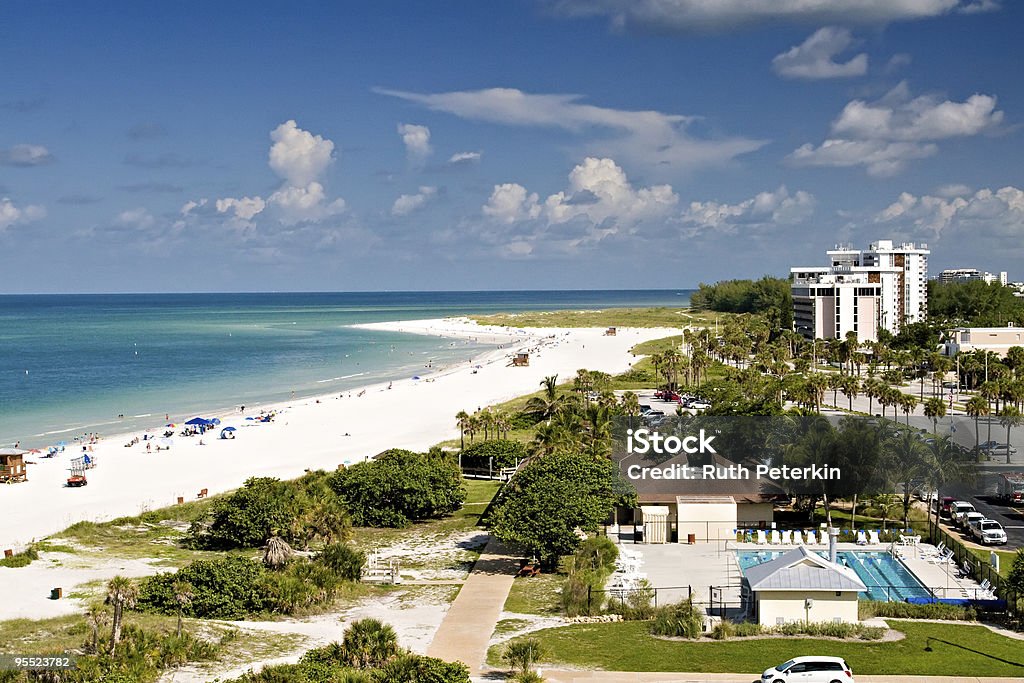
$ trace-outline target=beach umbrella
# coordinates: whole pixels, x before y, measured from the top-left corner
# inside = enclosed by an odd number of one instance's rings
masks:
[[[220,419],[215,417],[216,418],[211,418],[213,419],[209,421],[214,425],[218,425],[222,422],[221,421]]]
[[[228,438],[228,435],[236,431],[236,428],[229,426],[221,430],[220,434],[220,438],[224,439]]]
[[[207,419],[200,417],[195,417],[184,423],[187,425],[207,425],[211,423]]]
[[[170,428],[174,428],[177,426],[173,423],[169,423],[164,426]]]
[[[413,376],[412,379],[415,380],[419,380],[422,378],[419,376]]]

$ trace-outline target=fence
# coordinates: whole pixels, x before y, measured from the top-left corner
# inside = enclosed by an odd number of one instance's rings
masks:
[[[642,523],[608,524],[602,526],[598,533],[613,538],[617,537],[619,542],[636,544],[653,542],[676,543],[720,543],[728,541],[756,543],[758,531],[764,531],[770,539],[772,531],[787,532],[815,532],[817,545],[828,545],[827,528],[807,523],[778,522],[773,524],[765,522],[741,523],[735,527],[734,523],[715,520],[697,520],[685,521],[669,520],[665,521],[650,521]],[[897,539],[902,534],[909,534],[913,531],[899,528],[888,528],[883,531],[878,528],[881,543],[888,544]],[[840,528],[839,543],[854,543],[857,539],[857,533],[847,528]],[[867,527],[859,525],[857,529],[867,531]]]
[[[935,524],[934,518],[929,518],[929,537],[932,543],[936,545],[942,543],[953,552],[953,560],[973,579],[981,583],[987,580],[998,597],[1005,601],[1007,618],[1011,621],[1017,622],[1024,618],[1021,601],[1024,597],[1010,587],[1007,580],[988,563],[969,548],[957,538],[939,526]]]

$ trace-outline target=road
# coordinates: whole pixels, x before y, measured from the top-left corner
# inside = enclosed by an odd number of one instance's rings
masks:
[[[1007,546],[994,546],[1000,549],[1012,550],[1024,547],[1024,506],[1008,506],[995,499],[996,479],[1000,471],[1021,471],[1021,466],[1010,466],[987,463],[979,466],[977,479],[973,485],[959,484],[951,488],[947,495],[957,496],[972,503],[976,509],[990,519],[1000,522],[1006,531],[1008,540]]]

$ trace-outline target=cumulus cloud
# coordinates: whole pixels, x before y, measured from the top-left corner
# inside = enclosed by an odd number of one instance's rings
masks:
[[[477,151],[467,151],[453,154],[448,160],[448,164],[453,166],[458,165],[465,165],[477,163],[482,159],[482,153]]]
[[[152,228],[156,222],[155,218],[144,208],[140,207],[123,211],[115,218],[115,226],[122,228],[143,231]]]
[[[398,124],[397,131],[401,137],[409,159],[417,162],[422,161],[428,157],[432,151],[430,144],[430,131],[428,127],[414,124]]]
[[[54,157],[45,146],[30,144],[18,144],[6,149],[0,149],[0,165],[20,167],[26,167],[37,166],[54,162]]]
[[[899,225],[921,232],[927,232],[937,238],[952,230],[966,233],[974,238],[991,237],[1011,240],[1016,248],[1024,234],[1024,191],[1011,185],[997,190],[981,189],[971,194],[966,193],[960,196],[917,196],[904,192],[891,204],[875,216],[875,222]]]
[[[765,191],[736,204],[721,203],[716,201],[692,202],[682,215],[682,222],[696,231],[709,229],[730,232],[742,226],[753,228],[779,224],[795,224],[803,222],[813,214],[816,201],[810,193],[801,190],[791,194],[784,185],[773,191]]]
[[[215,205],[217,212],[222,214],[230,212],[234,217],[242,221],[249,221],[264,210],[266,202],[258,196],[257,197],[225,198],[217,199]]]
[[[957,137],[968,137],[996,130],[1003,121],[1004,113],[996,108],[996,97],[976,93],[960,103],[931,95],[911,97],[906,84],[902,83],[873,104],[859,99],[849,102],[831,125],[831,137],[818,146],[808,143],[795,150],[788,158],[794,165],[847,167],[864,166],[870,174],[877,176],[891,175],[903,169],[908,161],[934,155],[938,150],[935,141]]]
[[[481,90],[423,94],[377,88],[376,92],[419,104],[432,110],[446,112],[464,119],[513,126],[559,128],[577,134],[591,136],[587,145],[600,155],[626,158],[638,164],[693,168],[724,163],[740,155],[760,149],[767,142],[737,137],[708,139],[694,138],[686,129],[697,117],[651,111],[614,109],[582,103],[579,94],[531,94],[512,88],[493,88]]]
[[[623,170],[611,159],[590,157],[575,167],[569,175],[569,189],[549,196],[544,203],[544,212],[550,222],[556,223],[563,222],[579,217],[585,217],[593,225],[606,225],[610,228],[638,223],[644,220],[666,215],[678,204],[678,197],[669,184],[635,189]]]
[[[314,181],[303,187],[286,184],[268,197],[267,203],[275,208],[281,222],[287,224],[292,224],[304,221],[320,221],[344,212],[346,208],[346,202],[340,198],[328,201],[323,185],[318,182]]]
[[[487,202],[482,208],[484,214],[501,223],[509,224],[520,221],[536,219],[540,214],[541,209],[538,203],[539,198],[537,193],[529,193],[525,187],[516,183],[506,183],[493,186],[493,190]]]
[[[815,32],[802,43],[775,57],[772,61],[772,66],[775,73],[783,77],[805,79],[809,80],[863,76],[868,70],[868,54],[861,53],[844,62],[838,62],[835,58],[849,48],[853,43],[853,37],[848,29],[837,27],[824,27]]]
[[[4,232],[13,225],[27,223],[41,219],[46,216],[46,211],[44,207],[37,205],[29,205],[20,207],[14,204],[8,197],[0,198],[0,233]]]
[[[924,19],[956,12],[988,11],[998,9],[999,4],[994,0],[842,0],[697,0],[548,0],[557,12],[569,16],[604,16],[610,19],[612,27],[618,30],[630,29],[689,32],[734,30],[760,24],[796,23],[805,24],[882,24],[890,22]]]
[[[437,188],[432,186],[421,186],[417,194],[403,194],[398,197],[393,204],[391,211],[392,215],[397,216],[405,216],[423,207],[430,199],[436,195]]]
[[[332,141],[299,128],[295,120],[288,120],[273,130],[270,135],[273,144],[269,152],[269,164],[272,170],[290,185],[306,187],[321,176],[334,159],[334,145]]]

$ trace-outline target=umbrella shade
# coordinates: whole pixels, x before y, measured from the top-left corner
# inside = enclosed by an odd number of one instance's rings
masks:
[[[206,425],[211,424],[209,420],[201,417],[195,417],[184,423],[187,425]]]
[[[213,424],[214,425],[218,425],[222,422],[221,421],[220,419],[215,417],[216,418],[212,418],[209,422]]]
[[[221,431],[230,432],[236,431],[236,428],[232,426],[227,426],[229,427],[226,427]]]
[[[412,379],[415,380],[419,380],[422,378],[419,376],[413,376]]]

